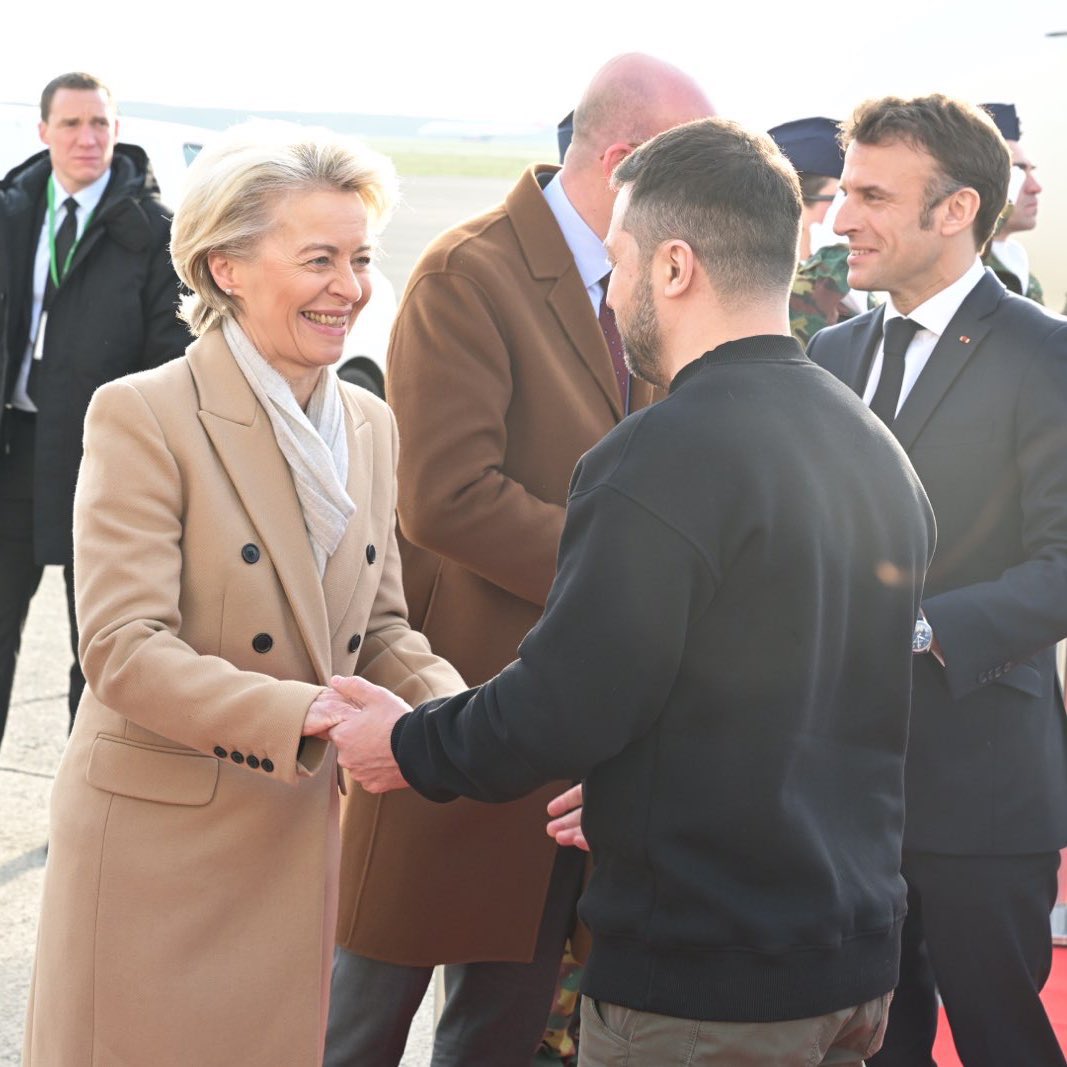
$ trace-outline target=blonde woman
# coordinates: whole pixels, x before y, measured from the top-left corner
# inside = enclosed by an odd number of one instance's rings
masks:
[[[326,732],[353,710],[328,687],[331,676],[361,673],[414,702],[462,688],[462,681],[407,624],[394,531],[396,432],[385,404],[327,372],[370,294],[368,276],[376,232],[388,216],[395,180],[385,160],[324,135],[256,128],[231,131],[196,160],[173,229],[172,253],[179,276],[192,292],[182,312],[197,337],[181,360],[100,388],[89,410],[75,512],[75,571],[82,660],[88,684],[53,790],[50,849],[23,1062],[34,1067],[250,1064],[307,1067],[321,1063],[334,935],[339,863],[338,772]]]

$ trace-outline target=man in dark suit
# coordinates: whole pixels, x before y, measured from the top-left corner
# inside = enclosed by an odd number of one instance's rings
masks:
[[[1038,995],[1051,969],[1050,911],[1055,901],[1060,847],[1067,843],[1067,726],[1054,668],[1054,644],[1067,634],[1067,322],[1009,291],[977,260],[1005,203],[1010,165],[1007,146],[985,113],[940,95],[906,101],[893,98],[864,103],[845,126],[844,202],[835,226],[850,242],[848,283],[856,289],[888,291],[887,305],[815,336],[808,352],[864,398],[907,450],[934,507],[939,538],[915,632],[914,698],[906,770],[906,820],[903,867],[910,891],[901,973],[883,1050],[873,1065],[931,1065],[939,990],[965,1067],[1065,1063]]]
[[[78,663],[72,575],[72,510],[85,411],[95,388],[106,381],[180,355],[191,338],[175,316],[180,289],[167,252],[170,225],[144,151],[134,146],[117,144],[118,122],[111,92],[91,74],[69,73],[52,80],[42,93],[40,135],[48,148],[13,169],[0,185],[0,260],[0,390],[0,676],[0,737],[6,717],[23,622],[46,563],[64,566],[74,660],[70,677],[69,707],[72,721],[84,683]]]

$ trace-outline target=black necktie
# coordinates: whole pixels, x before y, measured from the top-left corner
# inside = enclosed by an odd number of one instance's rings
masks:
[[[66,214],[55,236],[54,260],[55,276],[62,282],[68,257],[77,237],[77,201],[72,197],[68,197],[63,204]],[[54,294],[53,272],[50,268],[46,285],[44,307],[48,307]]]
[[[72,197],[68,197],[63,204],[66,214],[55,236],[54,247],[54,260],[50,263],[42,306],[42,316],[47,310],[53,301],[56,289],[53,279],[53,269],[62,284],[68,257],[76,239],[77,233],[77,201]],[[26,384],[27,395],[36,403],[36,393],[40,383],[40,359],[32,358]],[[42,327],[39,322],[38,331]]]
[[[614,312],[606,303],[606,298],[610,276],[610,272],[601,280],[602,294],[598,318],[601,328],[608,346],[624,410],[626,414],[629,388],[629,372],[625,363],[622,340],[616,322]]]
[[[918,322],[905,318],[892,318],[885,324],[884,331],[883,358],[881,374],[870,407],[871,411],[881,419],[887,427],[891,427],[895,418],[905,371],[905,355],[914,335],[921,327]]]

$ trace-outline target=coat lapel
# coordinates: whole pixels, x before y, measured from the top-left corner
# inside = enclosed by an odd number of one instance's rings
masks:
[[[966,298],[949,323],[906,399],[893,425],[893,432],[904,449],[909,450],[947,392],[992,327],[991,314],[999,303],[1004,291],[1002,285],[988,269],[986,275]]]
[[[857,325],[855,343],[850,346],[849,361],[846,366],[845,382],[859,397],[863,396],[875,353],[882,337],[884,308],[879,308],[869,316],[866,323]]]
[[[331,639],[336,635],[355,593],[362,570],[366,563],[366,546],[360,543],[366,534],[370,520],[370,488],[374,481],[372,474],[374,460],[372,431],[357,403],[349,394],[350,390],[342,389],[341,394],[346,413],[346,428],[349,453],[347,491],[356,508],[339,545],[327,563],[323,581],[326,610]]]
[[[200,401],[199,416],[239,497],[274,565],[318,676],[324,684],[330,678],[329,630],[322,588],[289,467],[277,445],[273,428],[232,356],[220,330],[210,331],[188,348],[188,358]]]
[[[526,172],[506,198],[505,207],[532,275],[535,279],[555,281],[547,297],[547,303],[580,359],[609,403],[616,421],[623,416],[622,404],[608,346],[572,255],[538,184],[537,174],[553,168],[533,167]]]

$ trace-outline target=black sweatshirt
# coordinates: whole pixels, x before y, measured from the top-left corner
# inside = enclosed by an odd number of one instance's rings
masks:
[[[934,541],[930,505],[903,451],[854,394],[807,359],[793,339],[766,335],[723,344],[681,370],[663,402],[628,418],[582,458],[574,474],[555,581],[542,619],[522,642],[517,660],[480,689],[422,706],[398,722],[392,742],[403,775],[421,794],[442,802],[458,795],[503,802],[558,778],[585,780],[584,826],[596,867],[579,909],[594,938],[582,991],[598,999],[665,1015],[721,1021],[771,1021],[818,1015],[864,1002],[895,987],[906,889],[899,873],[903,810],[902,786],[911,676],[910,638]]]

